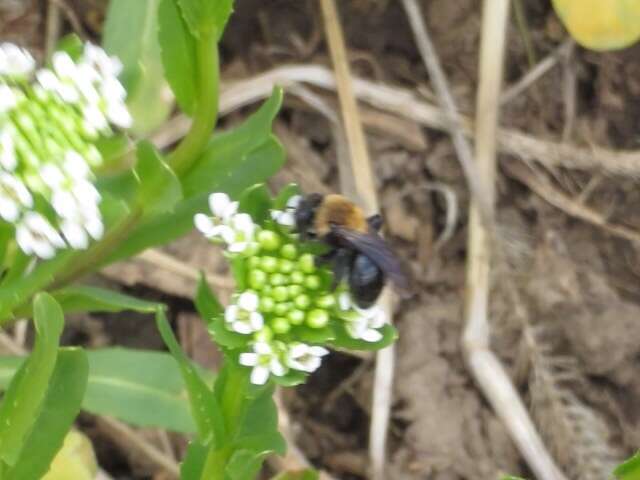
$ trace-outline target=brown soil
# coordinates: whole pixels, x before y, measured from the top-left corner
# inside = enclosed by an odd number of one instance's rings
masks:
[[[573,480],[599,479],[610,464],[633,452],[640,443],[640,294],[637,287],[640,263],[635,245],[553,207],[505,169],[500,171],[498,209],[506,249],[495,267],[492,300],[492,345],[511,372],[556,459]],[[408,122],[398,135],[393,116],[374,114],[379,126],[367,132],[379,188],[378,192],[392,244],[411,267],[415,280],[415,296],[397,308],[395,319],[400,332],[390,439],[389,479],[492,480],[505,473],[532,477],[503,426],[467,372],[460,349],[464,279],[468,188],[447,135]],[[504,107],[501,124],[548,141],[564,140],[577,145],[633,150],[638,148],[640,45],[617,53],[595,53],[576,48],[567,67],[557,66]],[[293,418],[298,445],[315,465],[342,479],[367,479],[367,441],[373,366],[370,361],[335,353],[307,385],[285,392],[284,399]],[[285,63],[329,63],[318,6],[313,0],[240,0],[222,43],[223,79],[246,77]],[[354,74],[387,84],[412,89],[433,100],[433,94],[400,3],[383,0],[355,0],[339,3]],[[470,0],[431,0],[421,2],[433,39],[462,112],[472,113],[475,99],[481,2]],[[335,146],[327,120],[289,96],[275,128],[289,153],[288,166],[272,180],[275,187],[293,179],[309,190],[338,190]],[[603,214],[609,223],[640,229],[639,192],[636,179],[603,175],[605,171],[544,170],[534,165],[565,196]],[[137,294],[169,302],[186,345],[205,364],[216,365],[215,355],[194,322],[193,308],[187,298],[193,286],[165,272],[150,273],[139,262],[111,269],[109,277]],[[68,341],[160,348],[161,343],[150,320],[127,315],[127,322],[115,316],[76,319]],[[0,3],[0,37],[42,47],[43,12],[39,1]],[[550,54],[568,37],[546,0],[529,0],[524,8],[537,61]],[[152,470],[121,453],[89,418],[103,466],[120,478],[148,478]],[[167,248],[170,253],[193,266],[224,274],[224,264],[196,234]],[[454,236],[437,251],[433,246],[445,223],[446,205],[437,193],[423,191],[425,182],[443,183],[455,193],[461,209]],[[505,81],[508,87],[530,70],[520,30],[511,21]],[[67,2],[87,33],[98,36],[103,2],[74,0]],[[561,88],[565,68],[575,69],[576,118],[565,118],[566,96]],[[222,125],[233,125],[243,114],[228,115]],[[520,160],[504,156],[499,159],[505,165]],[[334,95],[325,98],[337,106]]]

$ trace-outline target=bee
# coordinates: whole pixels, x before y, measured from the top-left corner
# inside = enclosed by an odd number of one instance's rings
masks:
[[[346,278],[352,298],[360,308],[367,308],[375,303],[388,278],[400,292],[407,292],[409,283],[398,259],[378,232],[382,226],[382,217],[378,214],[367,218],[362,210],[346,197],[336,194],[323,195],[315,193],[302,198],[294,212],[295,227],[303,240],[315,238],[331,248],[327,253],[318,257],[319,264],[332,264],[334,276],[334,288]]]

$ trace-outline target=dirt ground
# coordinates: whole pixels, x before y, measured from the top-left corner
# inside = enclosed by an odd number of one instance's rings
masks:
[[[492,311],[492,347],[506,365],[557,462],[572,480],[607,479],[612,465],[640,446],[640,295],[639,288],[640,189],[632,174],[610,174],[605,164],[589,168],[570,168],[569,162],[555,166],[502,153],[497,187],[501,248],[493,270]],[[382,210],[392,244],[411,267],[415,286],[412,298],[397,308],[395,319],[400,332],[390,435],[389,479],[479,480],[509,473],[533,479],[502,424],[469,375],[460,348],[469,191],[447,134],[367,107],[364,115]],[[617,53],[596,53],[569,46],[556,66],[503,106],[501,125],[547,142],[560,142],[588,149],[637,151],[640,138],[640,45]],[[373,361],[334,353],[307,385],[283,392],[283,400],[292,418],[296,442],[313,464],[342,479],[367,479],[367,448]],[[318,3],[312,0],[239,0],[222,43],[222,79],[228,82],[289,63],[330,65]],[[400,2],[385,0],[338,1],[354,74],[393,87],[409,89],[431,104],[436,101]],[[423,0],[422,5],[426,21],[462,113],[472,115],[476,94],[481,1],[473,0]],[[289,95],[274,128],[289,153],[287,167],[272,180],[273,187],[295,180],[307,191],[337,190],[336,145],[327,119]],[[138,295],[168,302],[184,343],[196,359],[213,368],[219,359],[197,322],[189,297],[194,283],[157,263],[137,260],[110,268],[101,280]],[[523,4],[532,48],[527,52],[522,31],[511,18],[504,88],[515,84],[531,69],[530,55],[537,63],[557,51],[568,38],[547,0],[527,0]],[[112,344],[161,349],[161,342],[150,319],[126,314],[127,319],[113,315],[75,318],[66,340],[96,346]],[[0,36],[43,51],[44,2],[1,0],[0,5]],[[166,478],[116,442],[94,418],[81,419],[96,444],[101,464],[116,478]],[[222,260],[195,234],[167,247],[165,252],[192,266],[218,274],[224,298],[225,274]],[[65,30],[80,26],[85,35],[99,37],[104,1],[66,0]],[[454,195],[459,206],[453,234],[444,244],[437,242],[446,224],[448,206],[441,194],[424,186],[437,185]],[[246,111],[225,116],[222,126],[234,125]],[[325,100],[339,112],[335,95],[318,90]]]

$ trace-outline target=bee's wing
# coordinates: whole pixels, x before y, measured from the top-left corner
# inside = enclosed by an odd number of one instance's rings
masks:
[[[355,249],[370,258],[385,274],[399,291],[406,293],[409,289],[409,282],[401,263],[381,236],[372,231],[368,233],[363,233],[338,226],[332,226],[332,232]]]

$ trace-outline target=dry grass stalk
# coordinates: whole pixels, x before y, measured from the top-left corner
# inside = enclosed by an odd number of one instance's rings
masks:
[[[379,212],[373,173],[369,159],[363,128],[359,114],[341,26],[334,0],[320,0],[324,21],[325,31],[335,71],[340,104],[350,152],[351,167],[349,172],[341,171],[341,188],[344,193],[359,201],[367,214]],[[372,414],[369,438],[369,454],[371,459],[372,479],[377,480],[385,480],[386,450],[386,440],[390,414],[394,365],[394,347],[392,345],[376,353],[376,361],[372,405]],[[387,313],[391,312],[389,297],[384,293],[379,302]]]
[[[503,365],[489,347],[490,329],[488,316],[489,306],[491,247],[492,241],[491,234],[482,224],[477,206],[473,200],[470,207],[467,272],[467,295],[465,307],[465,327],[463,335],[463,348],[470,371],[496,412],[503,422],[528,465],[540,480],[565,480],[564,476],[548,453]],[[504,58],[509,0],[486,0],[483,4],[483,17],[480,53],[480,75],[476,111],[476,159],[482,176],[480,180],[485,184],[483,190],[489,194],[489,205],[494,208],[494,190],[496,163],[498,112]]]

